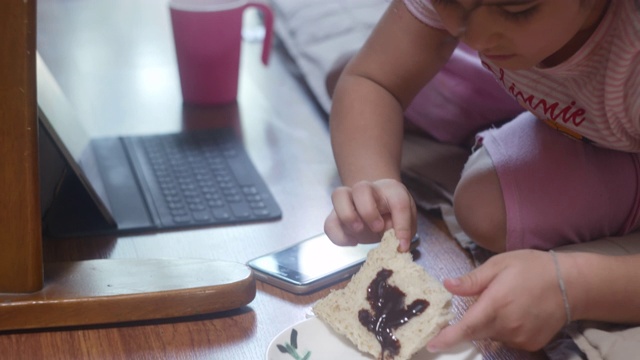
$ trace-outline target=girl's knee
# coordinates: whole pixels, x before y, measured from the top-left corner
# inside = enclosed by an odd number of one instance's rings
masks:
[[[480,148],[471,156],[464,169],[461,178],[454,195],[454,211],[459,225],[472,240],[482,247],[495,252],[503,252],[506,248],[506,212],[500,182],[490,157],[485,148]]]

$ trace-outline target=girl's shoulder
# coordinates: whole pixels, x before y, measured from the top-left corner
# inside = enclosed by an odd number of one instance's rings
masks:
[[[613,0],[612,3],[617,10],[614,16],[618,21],[617,34],[627,45],[640,50],[640,0],[627,0],[619,1]]]
[[[433,8],[430,0],[404,0],[404,4],[413,15],[421,21],[426,24],[435,28],[444,28],[437,12]]]
[[[598,27],[589,40],[577,54],[585,54],[594,53],[600,56],[592,56],[591,59],[599,59],[602,64],[605,64],[604,60],[617,62],[616,61],[620,60],[626,63],[628,59],[634,59],[636,66],[640,60],[640,0],[611,0],[606,14]]]

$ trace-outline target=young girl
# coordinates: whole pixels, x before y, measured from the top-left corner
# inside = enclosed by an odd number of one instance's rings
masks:
[[[640,227],[640,0],[394,0],[359,53],[348,63],[336,86],[330,120],[332,144],[343,185],[332,194],[334,209],[325,222],[325,231],[336,244],[347,245],[377,241],[384,230],[394,228],[405,252],[416,229],[416,209],[412,197],[400,181],[400,162],[404,111],[417,93],[440,71],[460,41],[478,52],[484,65],[502,87],[528,111],[502,126],[477,135],[475,152],[468,161],[454,196],[455,215],[462,229],[481,246],[500,254],[461,278],[444,280],[448,290],[457,295],[479,297],[458,323],[448,327],[428,344],[431,351],[442,351],[462,341],[489,338],[526,350],[539,350],[569,321],[585,319],[640,324],[640,255],[610,256],[577,252],[559,253],[545,251],[559,246],[626,234]]]

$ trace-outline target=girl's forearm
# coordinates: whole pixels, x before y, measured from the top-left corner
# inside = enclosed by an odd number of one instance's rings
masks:
[[[571,309],[573,320],[592,320],[621,323],[640,323],[640,254],[620,256],[611,256],[580,252],[558,253],[561,268]]]
[[[333,99],[330,123],[334,153],[343,184],[352,185],[357,181],[390,178],[399,180],[403,126],[403,109],[409,105],[414,97],[437,73],[450,57],[458,41],[445,31],[427,26],[416,18],[408,9],[402,0],[393,0],[363,46],[346,67],[336,86]]]
[[[385,178],[399,179],[403,131],[403,109],[397,100],[384,89],[367,79],[356,75],[345,75],[340,81],[336,89],[330,121],[332,144],[334,155],[342,182],[346,185],[351,185],[362,180],[373,180]]]

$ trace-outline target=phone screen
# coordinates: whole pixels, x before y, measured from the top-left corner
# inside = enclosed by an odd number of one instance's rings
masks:
[[[345,247],[336,245],[324,234],[306,240],[286,249],[269,254],[250,261],[249,265],[255,269],[292,282],[301,284],[308,283],[361,263],[365,260],[367,252],[379,244],[362,244],[352,247]]]

